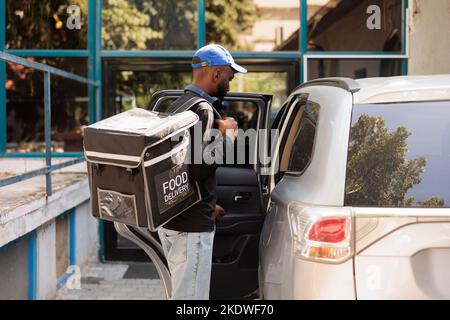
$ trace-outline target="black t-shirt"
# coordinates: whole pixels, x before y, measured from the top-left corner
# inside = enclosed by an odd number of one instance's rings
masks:
[[[208,232],[214,230],[215,221],[212,216],[216,202],[216,174],[217,164],[208,164],[204,163],[203,154],[204,148],[211,142],[211,137],[204,136],[208,129],[215,128],[213,106],[207,102],[202,102],[189,109],[199,115],[199,122],[190,129],[191,139],[191,163],[189,167],[191,179],[197,181],[199,186],[202,197],[201,201],[167,223],[163,227],[172,230],[186,232]],[[180,106],[193,97],[198,96],[197,94],[187,91],[171,105],[168,111],[175,110]],[[194,135],[200,132],[204,138],[202,144],[196,144],[192,143],[193,139],[198,139]],[[201,164],[194,164],[194,154],[201,155]]]

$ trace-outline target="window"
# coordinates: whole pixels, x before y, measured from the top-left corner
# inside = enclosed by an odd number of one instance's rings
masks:
[[[319,59],[308,59],[308,80],[327,77],[347,77],[356,79],[370,77],[374,77],[397,76],[402,75],[402,59]]]
[[[224,101],[224,105],[223,116],[226,117],[234,117],[238,124],[238,128],[244,130],[253,129],[257,130],[258,118],[258,109],[257,105],[253,102],[245,101]]]
[[[193,50],[196,48],[197,36],[197,0],[187,0],[183,1],[175,0],[105,0],[103,5],[102,14],[102,35],[103,49],[113,50]]]
[[[249,101],[241,101],[237,100],[225,99],[224,103],[223,101],[224,108],[221,112],[222,117],[234,117],[238,124],[238,128],[244,130],[253,129],[257,130],[258,120],[258,109],[257,105],[253,102]],[[161,112],[165,112],[176,99],[177,98],[163,98],[162,102],[158,105],[155,111]]]
[[[11,63],[7,63],[7,72],[6,90],[7,98],[7,152],[41,152],[45,151],[44,138],[44,95],[43,72]],[[51,96],[52,106],[51,110],[52,148],[54,152],[83,151],[81,129],[89,123],[88,91],[87,85],[57,76],[51,76]],[[87,77],[87,58],[29,58],[36,61],[46,64]]]
[[[87,0],[6,0],[6,49],[87,49]]]
[[[279,130],[280,140],[279,150],[280,154],[279,159],[279,172],[275,176],[275,181],[278,182],[287,170],[294,136],[298,128],[303,112],[307,96],[298,96],[291,99],[284,108],[280,111],[279,116],[275,119],[273,128]]]
[[[257,142],[255,134],[257,133],[259,112],[258,105],[252,101],[243,101],[239,99],[227,98],[224,102],[224,108],[221,112],[222,117],[234,117],[238,124],[238,128],[243,130],[246,134],[245,136],[241,136],[234,142],[233,163],[229,163],[228,165],[237,166],[252,166],[254,163],[254,156],[257,155]],[[156,109],[156,111],[163,112],[171,105],[176,98],[169,98],[163,100]],[[252,129],[254,130],[247,131],[247,130]]]
[[[317,0],[308,0],[308,51],[359,51],[382,52],[398,52],[402,51],[403,10],[403,0],[349,0],[339,1]]]
[[[232,163],[227,163],[226,166],[241,167],[252,167],[255,163],[258,150],[258,141],[256,136],[258,127],[259,110],[257,104],[251,101],[242,101],[229,99],[224,101],[224,107],[222,114],[223,117],[234,117],[238,124],[238,128],[243,130],[244,134],[240,136],[235,140],[233,153],[234,159]]]
[[[345,197],[345,205],[352,206],[391,207],[448,207],[450,202],[450,168],[448,164],[450,157],[450,102],[445,101],[397,103],[355,105],[353,109],[352,122],[348,152]]]
[[[319,112],[319,105],[311,101],[307,101],[303,112],[301,121],[293,142],[289,160],[288,170],[289,172],[302,173],[310,163],[312,158],[314,145],[315,141],[317,121]]]
[[[147,108],[154,93],[161,90],[174,89],[183,89],[191,82],[191,72],[185,71],[152,71],[130,70],[122,71],[118,70],[114,70],[112,75],[113,79],[112,87],[109,92],[109,104],[107,110],[109,116],[128,110],[133,107]],[[171,104],[166,103],[166,108]],[[161,111],[166,109],[159,109]]]
[[[299,51],[299,37],[300,17],[299,0],[244,0],[238,1],[210,0],[206,0],[206,39],[207,43],[216,43],[224,45],[228,50],[245,51]]]
[[[230,90],[233,92],[238,92],[261,93],[273,95],[271,110],[273,114],[276,114],[279,110],[283,102],[285,101],[288,94],[289,85],[288,80],[288,72],[253,72],[251,71],[245,74],[235,74],[235,78],[230,84]]]
[[[302,94],[297,96],[292,97],[282,109],[276,119],[272,128],[280,130],[280,141],[279,170],[275,173],[274,178],[275,185],[279,182],[286,172],[301,173],[309,165],[312,155],[315,136],[315,129],[319,112],[319,105],[311,101],[307,100],[308,94]],[[285,128],[283,133],[282,128]]]

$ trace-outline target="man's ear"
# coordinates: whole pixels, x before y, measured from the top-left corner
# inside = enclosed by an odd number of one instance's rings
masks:
[[[215,68],[213,71],[213,80],[214,82],[218,82],[220,78],[220,74],[221,72],[220,68]]]

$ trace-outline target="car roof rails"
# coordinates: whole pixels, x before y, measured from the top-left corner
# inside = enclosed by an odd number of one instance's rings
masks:
[[[359,83],[353,79],[349,78],[337,77],[333,77],[331,78],[324,78],[312,80],[298,86],[294,91],[295,91],[302,88],[319,85],[328,86],[338,87],[343,89],[349,92],[354,93],[358,92],[361,88]]]

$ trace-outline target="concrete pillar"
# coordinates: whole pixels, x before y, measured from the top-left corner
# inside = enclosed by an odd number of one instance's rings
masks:
[[[410,33],[410,47],[409,70],[409,75],[444,74],[450,74],[450,41],[448,41],[450,29],[450,0],[410,0]]]
[[[98,227],[98,220],[92,217],[90,205],[90,201],[86,201],[75,208],[75,263],[80,266],[84,265],[87,261],[98,261],[99,240]]]
[[[56,285],[57,281],[56,276],[56,253],[55,240],[56,242],[55,219],[40,227],[37,231],[37,286],[36,299],[49,299],[53,298],[56,292]]]

